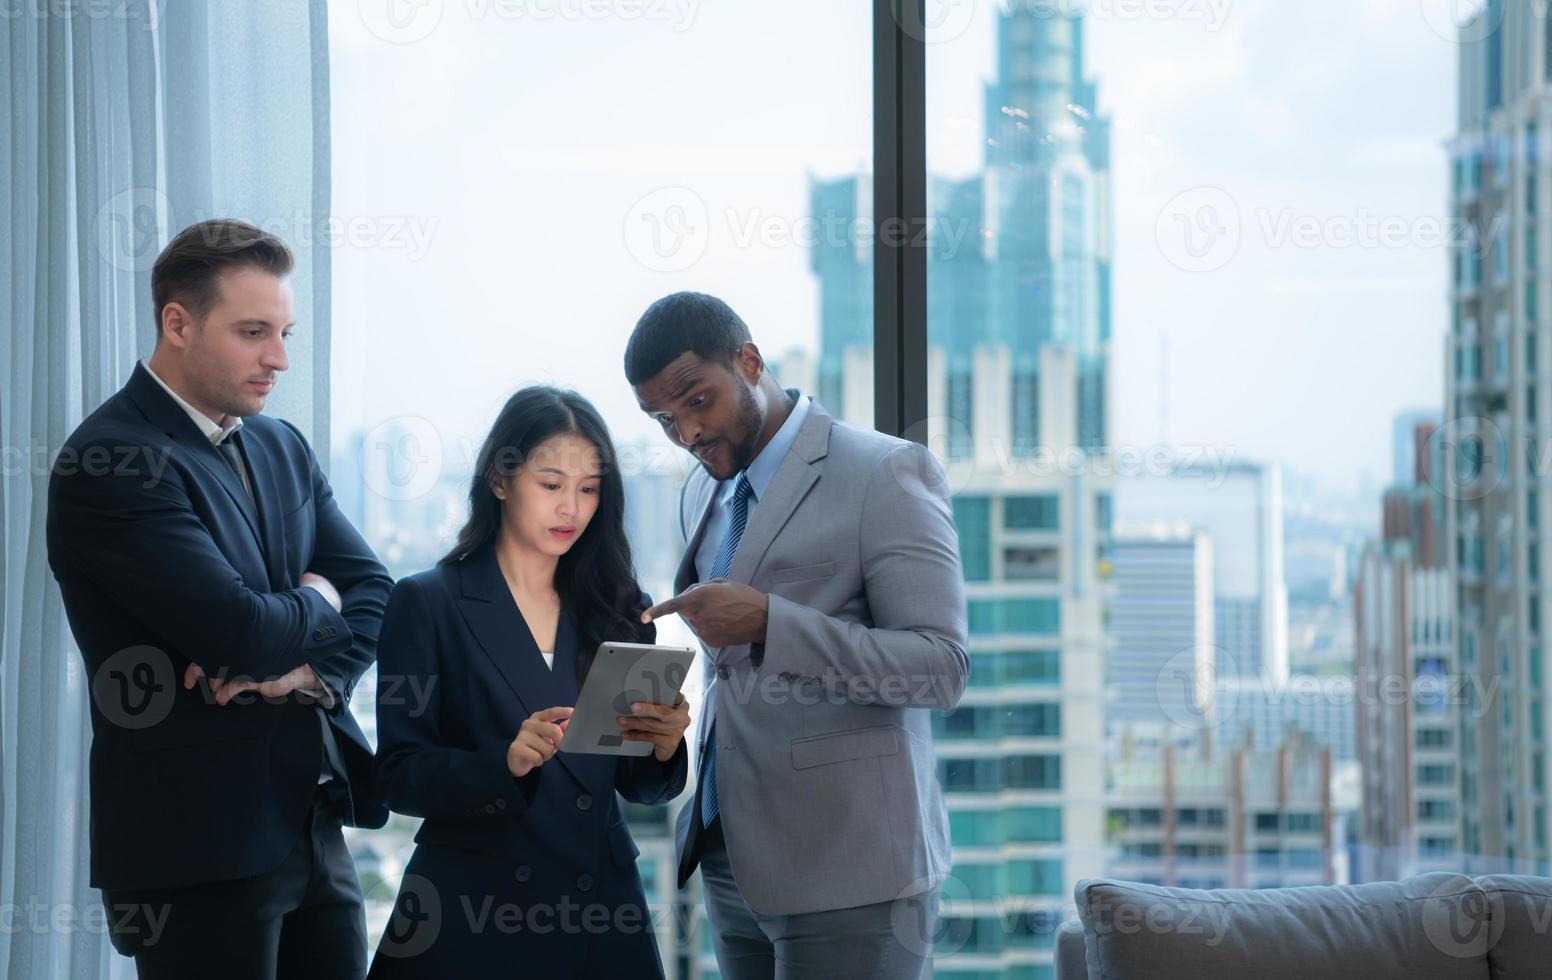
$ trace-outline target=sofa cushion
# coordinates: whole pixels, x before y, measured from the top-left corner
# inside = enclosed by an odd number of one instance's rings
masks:
[[[1087,980],[1088,976],[1085,949],[1083,926],[1079,922],[1065,921],[1059,925],[1054,938],[1054,952],[1053,956],[1054,980]]]
[[[1372,980],[1403,977],[1409,980],[1488,980],[1488,931],[1475,926],[1487,898],[1469,877],[1440,873],[1396,883],[1258,890],[1199,890],[1161,887],[1113,880],[1085,880],[1078,883],[1074,896],[1084,929],[1089,980],[1206,980],[1253,977],[1257,980]]]
[[[1509,875],[1477,877],[1476,882],[1485,895],[1485,914],[1476,920],[1488,934],[1488,960],[1492,980],[1531,980],[1552,975],[1552,879]]]

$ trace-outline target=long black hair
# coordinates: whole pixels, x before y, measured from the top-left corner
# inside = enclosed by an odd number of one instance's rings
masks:
[[[575,616],[579,643],[578,678],[584,678],[602,641],[651,642],[656,628],[639,620],[645,606],[636,579],[624,519],[624,488],[609,430],[592,404],[577,392],[543,385],[521,388],[506,401],[479,452],[469,490],[469,519],[458,534],[456,544],[438,564],[453,564],[484,548],[494,546],[499,534],[502,504],[490,487],[514,474],[540,444],[557,435],[575,435],[591,442],[600,455],[600,489],[596,513],[571,549],[559,559],[554,585],[562,600]]]

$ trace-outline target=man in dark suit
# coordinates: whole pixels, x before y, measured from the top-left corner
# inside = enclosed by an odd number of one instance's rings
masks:
[[[80,424],[57,457],[49,488],[47,549],[91,688],[91,884],[102,889],[113,944],[135,960],[140,977],[362,977],[366,971],[363,901],[340,825],[380,827],[387,817],[371,785],[371,751],[346,705],[359,676],[374,661],[378,631],[392,581],[357,531],[343,518],[310,446],[291,424],[259,415],[287,360],[284,344],[292,329],[291,252],[281,240],[241,222],[220,220],[197,224],[180,233],[159,256],[151,277],[159,328],[154,355],[136,366],[127,384]]]

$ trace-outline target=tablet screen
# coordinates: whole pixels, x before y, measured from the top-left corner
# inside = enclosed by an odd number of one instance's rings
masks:
[[[645,756],[653,750],[650,741],[625,741],[616,716],[632,714],[630,704],[641,702],[668,705],[675,703],[696,654],[691,648],[614,642],[605,642],[600,645],[583,685],[560,747],[562,752],[635,756]]]

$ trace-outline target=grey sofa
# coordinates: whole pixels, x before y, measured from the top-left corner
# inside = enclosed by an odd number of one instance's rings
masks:
[[[1552,879],[1515,876],[1469,877],[1439,872],[1399,882],[1270,890],[1201,890],[1170,888],[1107,879],[1081,881],[1074,892],[1080,921],[1064,923],[1055,936],[1055,980],[1435,980],[1527,980],[1552,977]]]

